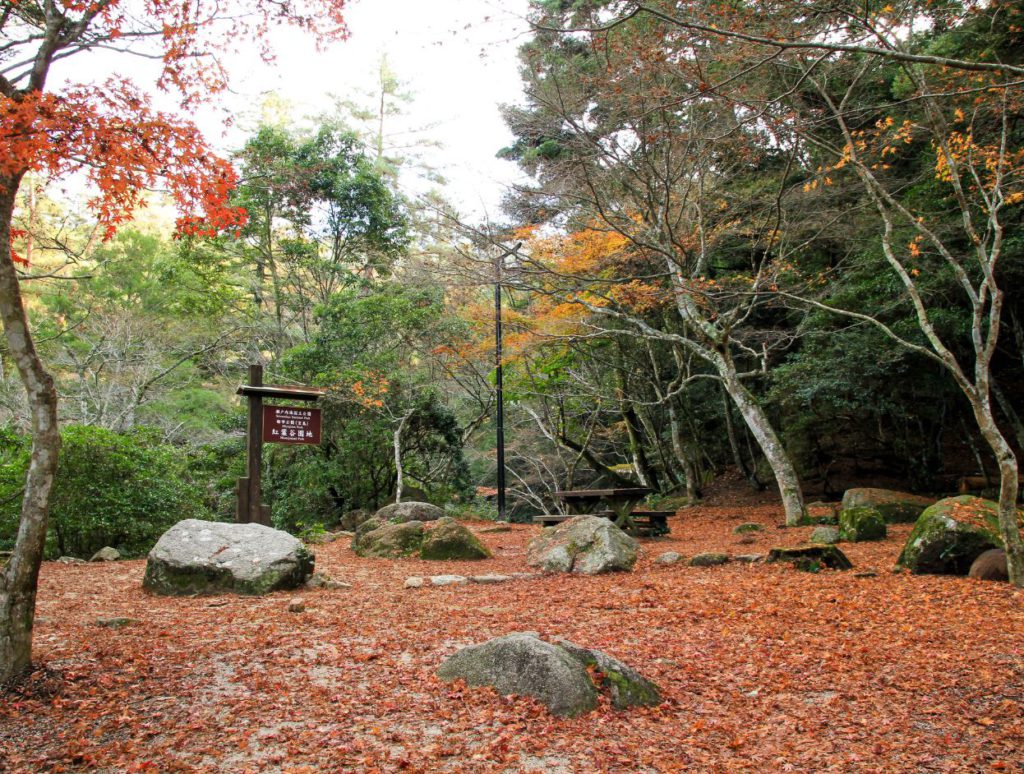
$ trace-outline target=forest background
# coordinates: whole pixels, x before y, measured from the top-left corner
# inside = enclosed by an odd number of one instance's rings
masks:
[[[270,448],[264,481],[275,525],[309,536],[339,525],[348,511],[380,507],[399,493],[479,515],[493,514],[494,436],[493,291],[501,245],[523,244],[503,268],[507,342],[504,362],[511,514],[517,520],[555,507],[550,492],[601,482],[647,484],[673,506],[695,500],[714,477],[736,470],[753,488],[778,487],[789,521],[802,517],[804,496],[835,497],[851,484],[888,484],[923,492],[948,492],[965,475],[981,476],[993,497],[1006,490],[1006,459],[993,447],[982,404],[1016,456],[1024,446],[1024,310],[1016,290],[1021,281],[1021,9],[1018,3],[799,8],[782,3],[724,10],[693,6],[691,20],[713,9],[720,28],[772,30],[762,41],[680,24],[670,3],[635,13],[633,4],[535,2],[531,37],[520,49],[524,98],[504,113],[516,140],[499,154],[518,163],[530,179],[507,195],[501,223],[467,222],[444,197],[443,173],[417,161],[423,146],[390,133],[407,99],[399,78],[382,63],[374,92],[352,95],[326,114],[300,120],[272,112],[231,159],[240,180],[231,197],[249,220],[217,234],[179,234],[154,198],[149,212],[110,237],[43,176],[27,177],[19,193],[13,244],[38,346],[58,385],[64,444],[52,501],[48,554],[85,556],[107,544],[140,556],[169,525],[186,516],[231,520],[235,480],[244,467],[244,411],[233,394],[250,362],[264,363],[268,382],[326,387],[323,444],[314,448]],[[0,348],[0,551],[14,545],[29,451],[29,410],[9,353]],[[408,193],[403,169],[435,184],[432,194]],[[830,46],[782,48],[780,41],[829,40]]]

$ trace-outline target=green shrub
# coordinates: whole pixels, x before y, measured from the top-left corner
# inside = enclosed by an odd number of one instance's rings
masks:
[[[106,545],[114,546],[125,556],[144,555],[167,528],[184,518],[209,518],[199,490],[189,479],[185,452],[181,449],[160,443],[149,433],[118,434],[98,427],[68,426],[62,429],[62,449],[51,498],[50,525],[47,543],[47,556],[69,555],[87,558]],[[0,484],[0,543],[13,544],[20,510],[20,493],[28,460],[28,440],[6,432],[0,438],[5,468]]]

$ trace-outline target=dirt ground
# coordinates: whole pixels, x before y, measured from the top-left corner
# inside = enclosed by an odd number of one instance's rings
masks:
[[[960,578],[894,575],[892,567],[910,527],[896,525],[882,543],[842,544],[856,570],[810,574],[786,566],[732,563],[715,569],[653,563],[664,551],[754,553],[803,542],[812,528],[780,529],[781,511],[771,503],[728,505],[712,498],[710,505],[684,510],[670,520],[671,536],[645,540],[634,572],[593,577],[557,576],[521,578],[503,584],[403,589],[407,576],[525,572],[525,545],[540,528],[522,524],[500,533],[484,522],[470,525],[495,552],[491,561],[442,563],[357,558],[345,539],[317,548],[317,568],[353,588],[278,593],[265,597],[157,598],[141,590],[144,561],[81,565],[46,564],[42,570],[35,656],[56,674],[40,674],[36,693],[0,702],[0,770],[23,772],[72,770],[153,771],[670,772],[674,771],[925,772],[1024,771],[1024,594],[1007,585]],[[553,718],[534,700],[440,682],[433,674],[441,660],[463,646],[523,629],[561,637],[625,660],[662,687],[663,704],[619,713],[604,701],[596,712],[574,719]],[[751,520],[766,525],[750,544],[741,544],[732,527]],[[111,617],[132,619],[119,629],[98,623]],[[295,596],[305,602],[305,613],[287,611]]]

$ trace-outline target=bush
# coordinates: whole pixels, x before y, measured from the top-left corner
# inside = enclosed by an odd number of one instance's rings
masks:
[[[50,528],[47,543],[47,556],[68,555],[87,558],[104,545],[114,546],[125,556],[144,555],[167,528],[183,518],[210,518],[202,503],[201,494],[188,478],[185,453],[181,449],[160,443],[151,435],[143,431],[127,434],[119,434],[98,427],[69,426],[62,429],[62,449],[51,499]],[[14,544],[20,507],[20,493],[28,460],[28,440],[5,432],[0,438],[0,455],[6,464],[0,483],[0,544]]]

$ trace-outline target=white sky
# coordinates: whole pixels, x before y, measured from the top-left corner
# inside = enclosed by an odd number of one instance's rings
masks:
[[[346,9],[351,38],[318,55],[308,39],[292,29],[280,33],[275,64],[267,67],[253,55],[231,64],[233,94],[227,95],[222,107],[237,115],[238,128],[224,135],[219,126],[218,113],[209,110],[198,119],[211,140],[228,148],[237,146],[252,129],[258,116],[257,106],[270,94],[275,92],[291,105],[295,118],[330,110],[331,96],[354,97],[376,85],[378,61],[385,54],[391,69],[416,99],[408,106],[410,126],[437,125],[424,135],[443,144],[430,160],[449,182],[443,191],[466,215],[499,217],[499,203],[506,184],[520,176],[514,164],[496,159],[494,154],[513,140],[499,116],[498,105],[519,101],[520,87],[516,54],[528,31],[524,20],[528,0],[432,0],[356,0]]]

